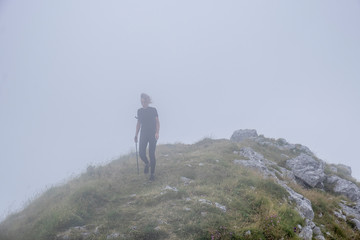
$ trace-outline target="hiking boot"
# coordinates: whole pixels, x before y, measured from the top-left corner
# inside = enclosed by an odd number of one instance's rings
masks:
[[[152,173],[149,179],[149,181],[154,181],[155,179],[154,175]]]
[[[144,173],[147,174],[149,173],[149,164],[146,164],[144,169]]]

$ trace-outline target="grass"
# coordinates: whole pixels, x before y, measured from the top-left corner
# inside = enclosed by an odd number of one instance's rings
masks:
[[[86,226],[90,239],[106,239],[110,234],[127,239],[298,239],[297,234],[293,229],[299,225],[303,225],[304,221],[294,209],[293,205],[287,201],[288,193],[272,179],[263,178],[261,174],[238,165],[233,165],[233,160],[238,157],[234,152],[245,146],[251,146],[273,162],[282,163],[285,153],[288,157],[295,153],[281,151],[272,148],[262,149],[254,142],[233,143],[228,140],[215,140],[207,138],[192,145],[178,144],[159,145],[157,149],[157,160],[156,181],[150,182],[142,175],[137,175],[135,155],[132,153],[122,157],[104,166],[89,166],[83,174],[63,185],[51,188],[30,204],[22,211],[9,216],[0,226],[0,238],[5,240],[56,239],[58,235],[67,233],[68,240],[83,239],[82,231],[72,228],[78,226]],[[348,239],[359,237],[358,233],[351,231],[351,226],[345,222],[338,223],[331,213],[341,198],[312,190],[306,190],[297,185],[292,186],[312,201],[315,213],[323,212],[323,218],[315,218],[316,223],[324,224],[332,236]],[[186,185],[180,177],[188,178],[192,181]],[[216,204],[226,206],[226,212],[218,208]],[[175,187],[176,191],[164,189],[167,186]],[[199,200],[206,199],[205,203]]]

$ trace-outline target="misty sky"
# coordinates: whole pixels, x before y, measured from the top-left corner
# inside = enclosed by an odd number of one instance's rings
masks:
[[[10,211],[18,209],[30,198],[54,184],[58,184],[83,171],[91,164],[104,164],[135,149],[133,140],[136,121],[134,117],[140,105],[140,94],[146,91],[153,99],[153,104],[158,110],[161,126],[159,143],[193,143],[205,137],[229,138],[236,129],[254,129],[269,138],[284,138],[291,143],[299,143],[309,147],[318,157],[330,163],[342,163],[352,167],[354,177],[360,179],[359,139],[360,133],[360,0],[341,1],[331,0],[279,1],[259,0],[243,1],[237,0],[213,1],[209,0],[189,1],[129,1],[109,0],[105,1],[73,0],[0,0],[0,219]]]

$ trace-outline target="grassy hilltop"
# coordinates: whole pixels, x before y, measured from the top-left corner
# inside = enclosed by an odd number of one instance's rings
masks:
[[[299,225],[304,226],[304,220],[295,209],[295,203],[288,200],[288,192],[271,178],[264,178],[261,173],[233,163],[239,156],[233,153],[248,145],[274,163],[274,168],[284,165],[284,156],[296,157],[298,153],[259,145],[251,140],[235,143],[224,139],[216,140],[206,139],[191,145],[179,144],[158,145],[157,150],[157,161],[156,178],[154,182],[149,182],[142,172],[143,165],[139,158],[140,175],[137,175],[136,164],[136,157],[134,153],[122,157],[104,166],[89,167],[85,173],[63,185],[54,187],[48,190],[19,213],[13,214],[0,224],[0,240],[55,240],[106,239],[298,239]],[[321,230],[328,233],[329,239],[360,239],[360,235],[349,222],[338,220],[333,212],[343,198],[317,189],[306,189],[289,181],[290,187],[310,200],[315,214],[314,222],[325,227]]]

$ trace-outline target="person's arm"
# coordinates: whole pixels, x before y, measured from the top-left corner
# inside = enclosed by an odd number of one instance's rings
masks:
[[[155,136],[157,141],[159,139],[159,135],[160,125],[159,119],[160,118],[156,117],[156,131]]]
[[[136,131],[134,140],[137,144],[138,140],[138,135],[140,128],[141,124],[140,126],[140,122],[138,119],[136,127]]]

